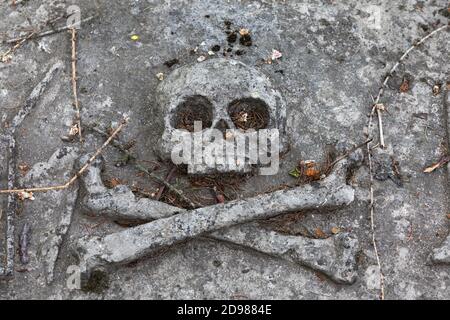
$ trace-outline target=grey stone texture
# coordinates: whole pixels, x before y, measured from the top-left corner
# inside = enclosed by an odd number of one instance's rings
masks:
[[[294,180],[288,173],[302,160],[326,161],[330,147],[341,141],[358,144],[363,142],[372,101],[385,75],[409,46],[435,28],[448,23],[448,1],[354,1],[276,1],[268,0],[230,1],[202,0],[184,1],[152,0],[98,1],[99,7],[92,1],[24,1],[15,8],[4,0],[0,4],[0,39],[21,36],[20,28],[29,28],[28,18],[36,26],[65,12],[69,4],[79,4],[83,18],[100,11],[101,16],[81,26],[78,43],[78,81],[83,122],[114,126],[126,113],[132,121],[121,135],[122,141],[137,140],[132,152],[149,166],[159,159],[154,151],[161,136],[157,128],[162,124],[151,115],[157,106],[158,73],[164,73],[166,81],[175,69],[220,58],[235,59],[266,75],[286,103],[286,131],[291,150],[281,160],[279,173],[274,176],[253,176],[241,183],[237,199],[248,198]],[[369,192],[367,163],[354,169],[347,182],[355,189],[355,201],[349,206],[330,213],[311,211],[281,222],[288,235],[312,236],[318,228],[333,239],[331,229],[336,226],[359,241],[357,280],[351,285],[337,284],[297,264],[240,246],[207,238],[197,238],[110,272],[104,290],[93,292],[71,290],[67,285],[69,267],[78,265],[70,249],[80,237],[103,237],[127,229],[103,217],[85,215],[82,203],[76,203],[70,226],[59,247],[51,285],[47,284],[48,269],[37,247],[46,235],[40,231],[38,221],[51,221],[48,231],[62,221],[62,211],[43,209],[43,199],[52,195],[36,194],[36,200],[20,203],[25,213],[15,215],[15,225],[19,230],[26,222],[34,224],[29,249],[30,263],[23,268],[16,256],[14,279],[0,282],[0,298],[89,299],[121,298],[126,299],[214,299],[378,299],[380,291],[368,210]],[[385,281],[386,299],[450,299],[450,270],[448,264],[433,263],[433,250],[444,246],[449,232],[448,173],[444,167],[426,175],[422,170],[448,152],[448,107],[444,95],[450,72],[448,61],[450,43],[448,30],[437,34],[411,53],[394,74],[381,101],[388,111],[382,114],[387,148],[373,150],[375,165],[382,164],[385,172],[393,172],[401,182],[374,180],[376,234]],[[70,82],[70,35],[64,32],[25,43],[14,53],[9,63],[0,63],[0,135],[6,136],[8,126],[33,89],[57,61],[63,61],[65,68],[55,76],[36,106],[17,132],[17,163],[31,166],[45,162],[59,149],[72,146],[80,149],[80,156],[92,152],[104,141],[102,137],[86,131],[84,145],[70,144],[59,139],[70,129],[74,115]],[[123,155],[109,147],[105,154],[104,179],[114,177],[156,193],[160,186],[137,174],[130,166],[120,167],[115,165]],[[252,46],[244,46],[237,40],[229,53],[225,21],[230,21],[232,30],[246,28],[251,32]],[[1,187],[6,189],[7,159],[0,153]],[[179,175],[174,183],[191,193],[187,177]],[[274,48],[284,56],[270,64],[266,63]],[[409,90],[400,93],[399,88],[405,78],[409,78]],[[50,181],[59,183],[69,171],[63,170]],[[221,51],[210,57],[208,50],[219,44]],[[168,68],[164,62],[177,58],[179,63]],[[0,231],[5,229],[5,215],[0,218]],[[433,93],[434,84],[441,84],[441,92]],[[155,172],[164,177],[167,173],[163,167]],[[6,197],[1,196],[0,201],[5,213]],[[139,41],[130,40],[133,34],[139,35]],[[9,47],[1,43],[0,53]],[[201,54],[207,61],[196,62]],[[2,139],[0,150],[7,148]],[[269,221],[269,230],[276,230]]]

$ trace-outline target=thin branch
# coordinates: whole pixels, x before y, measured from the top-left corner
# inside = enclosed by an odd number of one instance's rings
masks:
[[[450,27],[450,25],[443,25],[427,35],[409,47],[394,65],[386,76],[378,92],[376,99],[374,99],[371,112],[368,119],[367,134],[368,138],[371,138],[371,134],[374,116],[376,111],[378,118],[378,122],[380,142],[379,143],[380,147],[384,148],[385,144],[384,138],[381,112],[384,110],[384,106],[380,104],[380,100],[389,81],[399,66],[413,50],[418,47],[434,35]],[[367,149],[369,173],[369,190],[370,198],[369,209],[371,225],[372,238],[372,242],[380,275],[380,299],[385,300],[385,278],[382,270],[381,261],[376,239],[376,232],[374,217],[374,205],[373,174],[372,153],[371,155],[372,147],[370,141],[367,145]]]
[[[108,138],[101,147],[96,150],[96,151],[91,157],[75,175],[68,181],[65,184],[56,186],[27,188],[21,189],[0,190],[0,194],[17,194],[27,192],[27,193],[32,192],[44,192],[61,190],[69,188],[87,169],[91,164],[103,151],[113,140],[128,122],[128,118],[124,118],[120,124]]]
[[[167,175],[165,180],[169,183],[170,183],[178,167],[174,166],[173,167]],[[158,193],[155,198],[155,200],[159,201],[161,198],[165,190],[165,185],[163,185],[158,192]]]
[[[357,150],[365,146],[374,140],[372,139],[370,139],[353,148],[337,158],[328,166],[330,169],[334,167],[336,164],[345,159],[351,154]]]
[[[72,71],[72,75],[71,79],[72,83],[72,88],[74,100],[74,105],[76,112],[76,119],[75,119],[78,131],[79,139],[81,143],[83,140],[82,133],[81,120],[79,103],[77,89],[77,56],[76,45],[77,33],[75,27],[70,29],[71,34],[72,52],[71,59]]]
[[[20,37],[4,41],[5,43],[10,44],[20,41],[32,39],[36,39],[62,32],[73,28],[74,27],[70,25],[47,31],[38,33],[34,32],[34,33],[24,37]],[[99,15],[94,15],[80,21],[82,22],[79,23],[86,23],[92,20],[98,16]]]
[[[18,41],[14,42],[16,44],[4,53],[0,53],[0,62],[2,62],[4,63],[9,61],[12,55],[13,54],[28,40],[32,38],[35,34],[35,32],[31,32],[29,35]]]

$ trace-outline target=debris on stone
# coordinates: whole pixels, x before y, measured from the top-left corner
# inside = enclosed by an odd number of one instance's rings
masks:
[[[328,237],[327,236],[321,228],[316,228],[314,232],[315,236],[320,239],[324,239]]]
[[[75,125],[72,125],[69,131],[69,136],[72,137],[76,136],[79,132],[79,129],[78,124],[73,124]]]
[[[253,42],[252,37],[250,33],[247,29],[241,29],[241,31],[244,30],[244,31],[242,34],[240,31],[240,37],[239,42],[241,45],[249,47],[253,45]]]
[[[271,60],[274,61],[279,59],[283,57],[281,56],[283,56],[281,52],[275,49],[272,50]]]
[[[382,111],[386,111],[386,106],[382,103],[378,103],[374,105],[374,108],[377,110]]]
[[[105,180],[105,186],[109,188],[114,188],[120,185],[125,184],[119,179],[114,177],[108,180]]]
[[[101,173],[104,163],[102,158],[97,158],[91,165],[87,172],[82,178],[82,186],[87,195],[81,201],[81,208],[84,212],[106,217],[110,218],[115,221],[118,220],[128,220],[132,222],[136,222],[141,223],[156,219],[160,219],[168,217],[181,210],[173,207],[161,202],[145,198],[137,199],[131,190],[127,186],[118,184],[111,189],[106,188],[101,177]],[[82,157],[78,160],[78,167],[90,157],[86,155]],[[150,215],[145,208],[154,208]],[[122,212],[126,212],[128,219],[125,219]]]
[[[70,128],[68,133],[66,136],[62,136],[61,139],[62,140],[66,142],[72,142],[79,133],[79,125],[78,123],[74,123]]]
[[[26,164],[20,164],[18,167],[19,171],[22,176],[26,175],[26,174],[30,169],[30,167]]]
[[[203,55],[202,55],[198,57],[197,60],[198,62],[202,62],[206,60],[206,57]]]
[[[399,90],[401,91],[399,92],[405,93],[409,91],[410,87],[409,80],[407,78],[403,78],[403,80],[401,84]]]
[[[442,88],[441,84],[435,84],[432,89],[433,95],[437,96],[438,95],[441,93],[441,86]]]
[[[337,227],[332,227],[331,231],[333,235],[334,234],[335,235],[341,233],[341,229]]]
[[[438,169],[443,167],[445,165],[450,162],[450,156],[446,155],[446,156],[441,157],[439,161],[430,166],[426,167],[423,172],[426,173],[431,173]]]
[[[249,29],[247,29],[243,28],[239,30],[239,34],[242,36],[246,36],[250,34],[250,33]]]
[[[12,55],[10,54],[1,54],[0,57],[1,57],[0,61],[3,63],[7,63],[11,61],[12,59]]]
[[[323,170],[320,169],[317,163],[313,160],[309,160],[303,161],[303,160],[299,162],[298,166],[289,172],[290,175],[295,178],[300,179],[307,182],[319,180],[322,178]]]
[[[35,199],[35,198],[32,192],[28,192],[25,191],[18,193],[18,199],[21,201],[27,200],[34,201]]]
[[[160,72],[161,73],[157,73],[156,76],[159,81],[163,81],[165,76],[164,77],[164,73]]]

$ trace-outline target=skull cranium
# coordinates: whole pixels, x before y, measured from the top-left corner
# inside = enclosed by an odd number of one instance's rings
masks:
[[[278,152],[285,148],[286,105],[279,92],[275,89],[266,75],[236,60],[219,58],[182,67],[173,71],[157,88],[157,104],[154,115],[162,118],[157,122],[164,125],[160,127],[161,135],[157,150],[162,159],[169,160],[175,147],[182,137],[190,136],[193,140],[195,135],[201,134],[208,138],[216,128],[223,133],[227,130],[231,130],[234,137],[244,134],[244,130],[276,129],[280,138]],[[190,173],[201,174],[233,172],[249,172],[253,166],[243,163],[232,166],[228,164],[206,163],[197,164],[188,169]],[[202,129],[194,133],[194,121],[201,121]],[[235,144],[237,140],[229,141],[227,134],[224,140],[226,144]],[[208,143],[216,143],[214,140]]]

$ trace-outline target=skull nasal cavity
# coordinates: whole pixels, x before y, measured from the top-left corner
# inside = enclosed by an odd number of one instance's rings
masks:
[[[186,130],[190,132],[194,132],[194,122],[200,121],[203,129],[210,128],[212,124],[213,114],[213,108],[212,104],[206,97],[199,95],[195,95],[186,98],[182,103],[177,106],[173,115],[172,120],[172,124],[174,128],[178,129],[182,129]]]
[[[235,100],[229,104],[228,111],[230,116],[233,122],[237,128],[245,130],[252,129],[257,130],[267,128],[270,122],[270,118],[269,109],[267,105],[263,100],[254,98],[245,98],[241,99]]]
[[[225,139],[226,135],[226,130],[230,129],[228,125],[224,119],[222,119],[215,125],[215,129],[217,129],[221,131]]]

